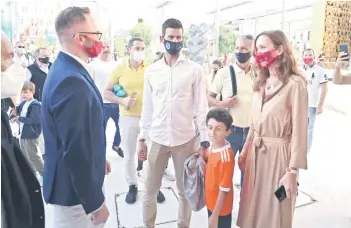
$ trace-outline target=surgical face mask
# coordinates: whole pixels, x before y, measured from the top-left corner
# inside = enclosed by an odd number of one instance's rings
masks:
[[[139,63],[143,61],[145,56],[145,51],[136,51],[134,52],[133,52],[131,57],[132,57],[133,60]]]
[[[17,96],[20,94],[22,87],[24,83],[26,74],[24,68],[18,63],[13,63],[7,70],[3,72],[1,72],[1,99],[6,98]]]
[[[21,54],[23,54],[25,51],[24,47],[16,47],[16,51]]]

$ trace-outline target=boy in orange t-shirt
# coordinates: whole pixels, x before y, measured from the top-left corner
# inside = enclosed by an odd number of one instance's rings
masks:
[[[205,187],[206,205],[208,210],[209,222],[209,228],[231,228],[233,201],[233,183],[232,181],[234,172],[235,158],[231,148],[230,143],[226,141],[226,138],[230,133],[233,120],[231,115],[227,109],[221,109],[217,108],[209,111],[206,120],[211,143],[207,157],[207,162],[205,178]]]

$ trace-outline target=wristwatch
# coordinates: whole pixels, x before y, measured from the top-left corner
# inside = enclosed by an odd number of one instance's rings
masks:
[[[200,143],[200,146],[207,149],[208,148],[210,147],[210,142],[208,141],[204,141]]]

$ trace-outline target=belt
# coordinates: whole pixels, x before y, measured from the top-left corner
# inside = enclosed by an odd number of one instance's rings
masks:
[[[251,155],[252,153],[250,164],[251,162],[250,169],[250,173],[253,174],[250,179],[249,182],[249,188],[253,188],[255,187],[256,177],[256,153],[267,152],[267,150],[265,144],[271,144],[269,143],[278,144],[283,144],[290,143],[291,139],[290,137],[261,137],[256,133],[255,132],[254,137],[252,142],[253,146],[251,150]]]
[[[281,144],[290,143],[290,137],[278,138],[280,137],[262,137],[255,134],[253,140],[253,144],[256,148],[261,146],[262,145],[264,146],[265,143],[272,143]]]

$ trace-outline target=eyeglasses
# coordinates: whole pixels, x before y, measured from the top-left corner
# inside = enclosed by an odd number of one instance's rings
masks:
[[[101,39],[102,35],[102,33],[100,32],[78,32],[78,34],[84,34],[82,35],[86,34],[97,35],[99,41]]]
[[[17,48],[26,48],[23,46],[17,46]]]

